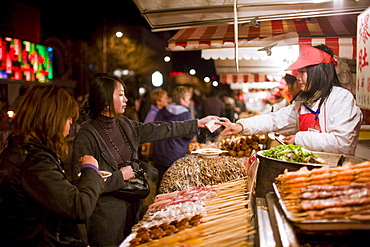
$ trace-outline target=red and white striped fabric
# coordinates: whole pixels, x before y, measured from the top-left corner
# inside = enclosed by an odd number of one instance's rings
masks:
[[[257,82],[266,82],[270,81],[265,74],[221,74],[220,77],[220,82],[225,84],[238,83]]]
[[[254,27],[244,27],[239,24],[239,46],[242,41],[251,40],[257,38],[263,38],[282,34],[290,32],[297,32],[299,36],[299,44],[308,44],[312,45],[321,44],[326,44],[334,50],[335,55],[341,57],[356,58],[356,43],[357,15],[337,15],[335,16],[319,17],[304,19],[290,19],[266,21],[259,22],[260,26],[258,28]],[[221,25],[214,26],[184,29],[177,32],[168,42],[168,48],[174,51],[203,49],[210,48],[225,48],[234,46],[234,34],[233,25]]]
[[[299,44],[303,44],[315,46],[315,45],[324,44],[331,48],[336,56],[343,58],[346,58],[351,59],[356,58],[356,51],[357,43],[356,38],[314,38],[310,39],[300,38],[299,40]]]

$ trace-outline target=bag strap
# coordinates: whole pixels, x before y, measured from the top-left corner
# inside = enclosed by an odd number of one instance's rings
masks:
[[[158,170],[154,167],[151,165],[150,165],[143,161],[136,159],[132,159],[129,161],[136,162],[140,166],[149,177],[151,179],[154,181],[156,181],[158,178]]]

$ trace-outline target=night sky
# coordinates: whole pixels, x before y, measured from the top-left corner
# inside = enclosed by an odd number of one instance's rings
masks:
[[[146,20],[142,17],[140,12],[134,3],[130,0],[118,0],[92,1],[69,0],[59,1],[33,0],[12,0],[22,2],[40,9],[41,17],[42,37],[55,36],[63,38],[69,38],[73,40],[89,40],[96,29],[103,26],[103,19],[106,18],[107,26],[129,25],[146,27],[150,31],[150,27]],[[211,76],[216,75],[214,65],[212,60],[202,60],[200,51],[184,51],[182,52],[172,52],[173,56],[173,71],[179,71],[188,72],[192,67],[203,74]],[[167,41],[169,37],[171,37],[178,31],[170,31],[168,32],[152,32],[157,36]]]
[[[111,1],[113,0],[98,1],[87,1],[73,0],[55,1],[55,2],[43,0],[19,0],[33,6],[38,7],[41,12],[41,24],[45,33],[50,34],[52,33],[70,35],[72,39],[88,39],[90,35],[94,32],[96,28],[102,26],[104,17],[107,21],[107,25],[123,25],[142,26],[150,28],[147,22],[141,15],[135,4],[131,0]]]

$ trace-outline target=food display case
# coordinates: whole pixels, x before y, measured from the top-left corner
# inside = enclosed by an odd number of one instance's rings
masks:
[[[274,159],[263,155],[262,150],[257,153],[259,160],[259,167],[257,172],[256,195],[258,197],[265,197],[267,193],[273,191],[272,185],[278,175],[284,173],[285,170],[290,171],[295,171],[303,167],[307,167],[309,170],[320,167],[324,166],[328,166],[332,167],[339,166],[349,163],[359,163],[364,161],[364,159],[358,157],[352,156],[344,155],[322,152],[312,152],[318,155],[318,157],[325,161],[325,164],[306,163],[292,162]]]
[[[274,192],[268,192],[265,198],[255,198],[256,202],[256,227],[257,231],[255,245],[257,247],[283,247],[287,246],[294,247],[304,246],[317,247],[329,246],[336,247],[355,247],[368,246],[370,237],[369,236],[370,233],[369,224],[367,229],[343,229],[338,225],[338,229],[327,230],[323,229],[319,230],[304,230],[295,226],[292,222],[287,219],[281,207],[278,199]],[[312,224],[309,228],[314,227]]]
[[[255,245],[260,247],[279,246],[308,246],[312,247],[331,246],[351,247],[356,246],[368,246],[370,241],[369,184],[370,162],[357,157],[326,153],[316,153],[322,158],[327,161],[326,164],[314,164],[310,165],[276,160],[266,157],[259,152],[260,163],[258,168],[254,198],[254,207],[256,227],[257,231]],[[285,188],[292,193],[283,192]],[[284,176],[288,177],[292,180],[286,180]],[[319,190],[314,186],[321,186]]]

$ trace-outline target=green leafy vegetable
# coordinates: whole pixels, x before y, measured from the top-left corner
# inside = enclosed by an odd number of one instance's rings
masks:
[[[283,145],[280,145],[264,151],[263,150],[262,155],[276,159],[285,161],[303,163],[317,163],[321,164],[325,162],[319,158],[318,158],[317,154],[314,153],[310,151],[299,145],[287,144]]]

